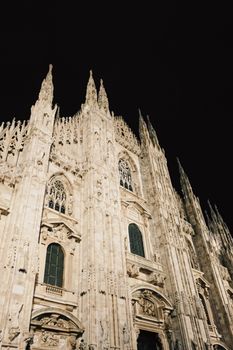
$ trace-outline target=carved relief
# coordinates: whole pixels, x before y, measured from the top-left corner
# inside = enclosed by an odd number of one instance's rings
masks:
[[[140,306],[140,313],[142,313],[149,316],[158,317],[158,311],[156,306],[153,301],[152,301],[148,298],[150,298],[152,294],[153,293],[148,291],[143,293],[142,293],[140,297],[139,298],[138,303]]]
[[[161,257],[159,253],[157,252],[155,252],[153,257],[155,262],[157,263],[161,263]]]
[[[41,345],[50,346],[58,346],[59,342],[59,336],[55,335],[53,332],[45,331],[43,330],[41,334],[41,336],[40,341]]]
[[[127,273],[129,277],[135,278],[139,276],[139,267],[137,265],[129,263],[127,263]]]
[[[157,322],[160,324],[165,324],[169,315],[173,309],[160,295],[151,290],[147,289],[142,289],[137,291],[133,294],[132,301],[133,310],[135,319],[140,318],[138,319],[145,318],[153,318],[153,322]]]
[[[41,236],[42,242],[47,241],[48,237],[56,240],[60,242],[65,242],[68,240],[72,239],[76,242],[79,242],[81,238],[80,237],[80,236],[71,225],[66,224],[66,223],[62,221],[60,222],[43,223],[41,227]],[[75,247],[73,244],[71,247],[71,254],[74,254]]]
[[[72,350],[76,350],[77,348],[77,338],[75,336],[71,335],[69,338],[69,342]]]
[[[83,329],[81,329],[71,320],[66,316],[55,313],[50,313],[43,315],[38,316],[31,321],[31,326],[34,331],[34,336],[33,343],[36,347],[45,346],[58,348],[59,347],[64,348],[71,347],[71,349],[77,349],[77,340],[79,336],[83,333]],[[72,334],[70,333],[72,330]]]
[[[152,272],[154,273],[151,273],[148,279],[148,283],[149,282],[154,285],[161,287],[164,287],[164,283],[166,278],[165,276],[159,273],[155,272]]]

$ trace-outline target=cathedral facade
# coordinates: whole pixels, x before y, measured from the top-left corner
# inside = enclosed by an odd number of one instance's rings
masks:
[[[149,120],[139,116],[140,142],[122,118],[110,113],[107,96],[102,81],[98,93],[91,73],[87,85],[86,98],[79,112],[72,117],[62,119],[53,100],[52,66],[41,85],[38,99],[31,109],[31,115],[28,121],[13,121],[0,125],[0,269],[1,273],[0,294],[0,348],[6,350],[14,349],[27,350],[31,349],[140,350],[182,350],[233,349],[233,268],[232,237],[216,207],[210,206],[209,215],[204,216],[199,202],[181,165],[179,164],[182,194],[178,194],[172,185],[164,151],[160,146],[154,129]]]

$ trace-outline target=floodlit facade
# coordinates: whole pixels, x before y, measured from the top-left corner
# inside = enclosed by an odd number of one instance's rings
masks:
[[[233,349],[233,268],[232,237],[217,209],[210,206],[209,215],[204,216],[198,199],[193,192],[185,172],[179,164],[183,196],[179,195],[172,186],[164,151],[160,146],[153,126],[140,115],[140,143],[121,117],[115,117],[109,110],[108,100],[102,81],[98,93],[91,73],[87,86],[86,99],[78,113],[72,117],[62,119],[53,100],[52,66],[42,84],[38,99],[31,109],[30,120],[21,122],[15,120],[0,126],[0,349],[27,349],[144,350],[155,350]]]

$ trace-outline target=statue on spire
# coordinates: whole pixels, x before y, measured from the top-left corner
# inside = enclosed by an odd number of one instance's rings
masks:
[[[53,98],[53,91],[52,72],[52,66],[50,63],[49,68],[49,70],[46,77],[43,81],[41,85],[41,89],[40,89],[38,101],[44,102],[45,103],[52,104]]]
[[[95,83],[93,77],[92,72],[90,69],[90,73],[89,80],[87,85],[86,94],[86,104],[93,105],[97,104],[97,93]]]
[[[102,108],[105,112],[109,111],[109,105],[108,98],[106,92],[106,91],[103,84],[103,80],[101,78],[100,83],[100,87],[98,97],[98,104],[100,108],[101,110]]]

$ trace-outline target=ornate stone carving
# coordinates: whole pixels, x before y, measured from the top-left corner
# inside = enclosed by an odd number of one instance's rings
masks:
[[[48,219],[48,222],[43,222],[41,228],[41,234],[42,242],[47,241],[48,237],[54,238],[55,240],[60,241],[74,240],[75,242],[79,242],[81,238],[79,234],[76,230],[77,229],[73,227],[74,225],[69,224],[65,221],[64,220],[60,221],[56,220],[49,221]],[[75,247],[73,246],[72,246],[71,251],[72,255],[74,252]]]
[[[142,313],[149,316],[157,317],[158,315],[157,307],[156,306],[153,301],[147,298],[150,297],[152,293],[151,292],[147,292],[143,294],[142,294],[139,299],[138,302],[141,308],[140,309],[141,313]]]
[[[135,278],[139,276],[139,267],[137,265],[129,263],[127,263],[127,273],[129,277]]]
[[[138,155],[140,154],[140,147],[138,141],[136,137],[128,126],[124,121],[122,117],[115,117],[114,124],[115,137],[117,142],[127,149]]]
[[[120,159],[118,164],[118,168],[120,177],[120,185],[131,191],[133,191],[132,182],[131,172],[130,168],[128,164],[124,159]]]
[[[14,162],[12,158],[10,163],[16,164],[18,160],[19,151],[20,152],[22,152],[26,140],[28,129],[28,121],[22,121],[24,122],[18,121],[16,123],[14,118],[11,122],[7,122],[4,128],[4,122],[2,125],[0,129],[0,161],[9,161],[9,157],[14,158]]]
[[[168,317],[173,309],[171,305],[159,294],[151,290],[147,289],[142,289],[137,291],[133,294],[132,301],[132,306],[134,314],[134,320],[145,318],[145,319],[149,318],[153,318],[153,322],[157,322],[159,325],[164,324],[168,322]]]
[[[77,338],[83,333],[83,329],[80,329],[74,321],[65,316],[55,312],[54,313],[50,312],[50,313],[40,315],[34,318],[31,322],[31,327],[34,331],[34,343],[35,347],[49,346],[58,348],[59,345],[62,348],[67,348],[68,345],[72,349],[77,349]]]
[[[12,238],[11,242],[7,256],[7,262],[5,266],[4,266],[5,268],[8,267],[13,269],[15,265],[16,258],[16,254],[18,238],[16,235]]]
[[[159,253],[157,252],[155,252],[153,257],[155,262],[157,263],[161,263],[161,258]]]
[[[47,185],[45,201],[45,206],[54,209],[59,212],[63,214],[66,214],[71,215],[72,213],[72,196],[69,187],[70,187],[67,180],[64,176],[55,176],[50,179],[50,180]]]
[[[69,338],[69,342],[72,350],[76,350],[77,348],[77,340],[76,336],[71,335]]]
[[[49,346],[58,346],[59,342],[59,337],[55,334],[52,332],[47,331],[43,330],[41,336],[40,340],[42,345]]]
[[[164,283],[166,278],[164,275],[157,272],[152,272],[154,273],[151,273],[148,279],[148,282],[152,284],[160,287],[164,287]]]

